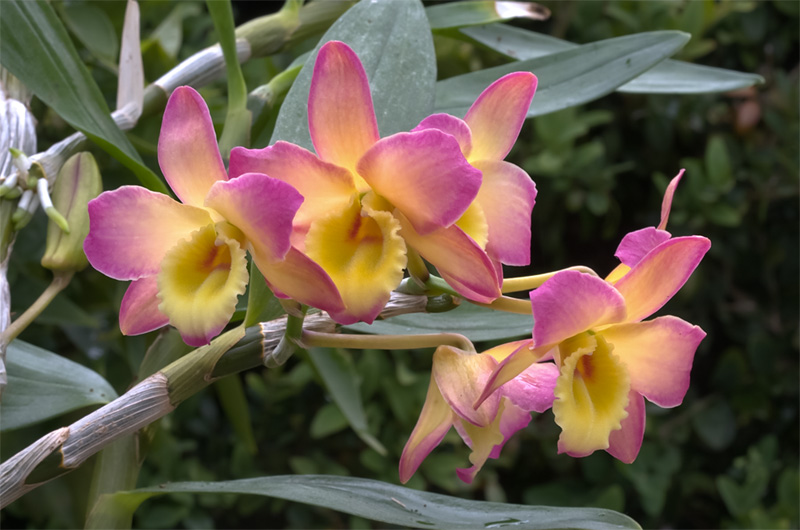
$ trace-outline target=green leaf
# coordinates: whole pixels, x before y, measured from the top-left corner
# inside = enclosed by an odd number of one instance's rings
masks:
[[[64,28],[48,2],[21,1],[17,2],[3,2],[3,15],[0,19],[0,62],[41,100],[55,111],[68,123],[83,133],[136,174],[142,185],[152,190],[168,193],[167,187],[153,172],[144,165],[139,155],[112,119],[102,93],[81,61]]]
[[[103,10],[93,5],[84,3],[67,3],[62,6],[65,23],[71,31],[86,47],[90,51],[97,56],[112,62],[116,62],[119,49],[119,41],[111,20]]]
[[[216,381],[214,387],[223,409],[236,434],[247,451],[251,454],[257,453],[257,446],[252,426],[252,421],[243,386],[238,374],[234,374]]]
[[[420,313],[396,316],[386,320],[376,321],[372,324],[360,323],[344,326],[346,329],[366,333],[387,335],[394,334],[402,334],[441,333],[446,332],[462,334],[474,342],[502,340],[531,336],[533,325],[532,316],[500,312],[467,303],[464,303],[454,310],[442,313]]]
[[[104,378],[90,369],[51,352],[16,339],[8,345],[6,361],[8,376],[8,384],[4,392],[0,410],[0,430],[8,430],[28,426],[86,406],[108,403],[117,397],[116,392]]]
[[[676,52],[689,40],[690,35],[677,31],[658,31],[637,34],[599,41],[542,57],[512,63],[450,78],[436,84],[436,110],[462,117],[481,92],[490,84],[504,75],[516,71],[531,71],[537,75],[539,82],[531,107],[528,112],[528,117],[540,115],[585,103],[607,94]]]
[[[736,418],[731,408],[724,399],[714,399],[711,404],[700,410],[697,414],[693,416],[692,421],[695,431],[707,446],[716,451],[721,451],[729,447],[736,437]]]
[[[763,83],[764,79],[758,75],[667,59],[630,81],[618,87],[616,91],[631,93],[691,94],[729,91]],[[540,33],[501,24],[495,24],[487,26],[462,29],[461,33],[492,49],[517,60],[532,59],[580,47],[579,45]]]
[[[132,514],[145,499],[169,493],[232,493],[261,495],[319,506],[402,527],[455,529],[494,528],[512,527],[516,529],[545,529],[576,528],[601,530],[641,528],[632,518],[613,511],[595,508],[572,508],[518,505],[460,499],[456,497],[419,491],[378,481],[349,477],[321,475],[291,475],[266,477],[219,482],[197,482],[169,483],[150,488],[121,492],[105,497],[102,509],[107,513],[127,511]]]
[[[706,147],[705,158],[705,166],[707,179],[719,192],[723,193],[731,190],[735,184],[734,180],[732,167],[725,141],[721,135],[714,135],[709,140]]]
[[[325,43],[332,40],[344,41],[355,51],[364,66],[370,84],[378,125],[382,136],[412,129],[432,111],[436,71],[435,55],[432,38],[423,7],[418,0],[390,0],[379,2],[363,0],[340,17],[326,33],[308,59],[289,92],[281,108],[270,143],[284,140],[312,149],[308,125],[308,98],[313,68],[318,50]]]
[[[351,359],[336,349],[322,348],[311,348],[308,352],[315,369],[322,379],[333,400],[347,419],[356,434],[368,445],[383,456],[387,454],[385,447],[370,433],[360,391],[360,378]]]
[[[546,20],[550,14],[549,10],[537,4],[530,2],[516,2],[488,0],[468,0],[464,1],[435,4],[426,8],[426,14],[432,30],[439,30],[486,24],[517,18],[526,18],[536,20]]]

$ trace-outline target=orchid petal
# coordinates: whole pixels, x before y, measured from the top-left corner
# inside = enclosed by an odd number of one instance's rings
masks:
[[[612,325],[601,332],[604,338],[614,346],[614,352],[626,366],[630,376],[631,388],[653,402],[662,407],[674,407],[681,403],[689,386],[691,369],[695,352],[700,343],[706,335],[702,329],[674,316],[663,316],[650,321]]]
[[[614,255],[625,265],[629,267],[633,267],[651,251],[658,246],[671,238],[671,233],[652,227],[649,227],[626,234],[623,238]]]
[[[402,229],[401,234],[409,246],[415,249],[428,261],[433,264],[449,285],[466,298],[483,303],[489,303],[501,295],[500,284],[492,261],[476,242],[457,226],[441,229],[424,236],[418,234],[402,214],[397,213]]]
[[[366,152],[358,163],[358,172],[374,191],[387,199],[408,218],[417,232],[424,235],[438,228],[449,226],[456,222],[476,197],[481,185],[481,172],[470,165],[463,156],[456,140],[451,136],[435,129],[429,129],[412,133],[398,133],[380,140]]]
[[[357,192],[352,176],[348,170],[323,161],[308,150],[290,143],[280,141],[275,144],[260,150],[253,150],[237,147],[232,150],[229,171],[231,178],[250,172],[261,173],[290,184],[303,196],[304,200],[294,219],[294,231],[299,231],[303,241],[293,241],[298,248],[303,249],[305,236],[312,222],[317,219],[348,206],[353,197]]]
[[[557,344],[572,336],[596,327],[623,321],[626,314],[625,301],[615,288],[597,277],[576,271],[563,271],[556,274],[537,289],[530,294],[535,325],[533,331],[534,344],[537,348]]]
[[[436,129],[451,135],[458,141],[462,154],[469,159],[469,157],[472,147],[472,135],[468,125],[462,120],[448,114],[440,113],[431,115],[422,120],[419,125],[412,130],[412,132],[428,129]]]
[[[208,343],[226,326],[234,312],[239,295],[245,292],[248,279],[246,253],[235,240],[218,239],[213,224],[192,233],[192,238],[180,242],[165,255],[157,281],[161,303],[158,310],[169,316],[170,323],[177,328],[186,343],[191,346],[200,346]]]
[[[325,270],[337,287],[347,310],[339,318],[362,320],[371,323],[381,311],[388,300],[391,292],[401,282],[406,261],[406,244],[398,234],[400,225],[390,212],[363,210],[355,200],[349,208],[316,221],[310,228],[306,241],[306,253]]]
[[[165,108],[158,144],[158,160],[162,171],[171,188],[183,203],[195,206],[201,206],[208,191],[215,182],[227,180],[228,178],[218,147],[212,121],[206,104],[200,95],[189,86],[175,88]]]
[[[661,218],[660,222],[657,228],[660,230],[665,230],[668,220],[672,202],[675,191],[686,169],[681,169],[677,176],[671,180],[667,187],[662,201]]]
[[[120,280],[133,280],[157,274],[164,255],[180,240],[188,237],[193,231],[213,223],[209,213],[202,209],[178,203],[166,195],[153,192],[137,186],[123,186],[115,190],[105,192],[88,203],[90,231],[84,243],[84,251],[89,261],[95,269],[112,278]]]
[[[611,455],[624,463],[632,463],[637,457],[642,444],[645,428],[645,404],[642,395],[632,389],[629,393],[629,403],[627,408],[628,416],[621,423],[621,429],[612,431],[609,437],[609,447],[605,450]]]
[[[330,41],[321,47],[317,55],[311,83],[308,106],[309,126],[312,141],[316,151],[321,159],[343,167],[355,173],[355,167],[361,157],[379,138],[379,134],[367,77],[359,58],[346,44],[336,41]]]
[[[404,448],[399,465],[399,477],[401,482],[405,483],[411,478],[427,455],[440,443],[455,421],[456,417],[442,396],[433,377],[431,378],[424,406],[416,425]]]
[[[558,444],[558,453],[565,452],[572,456],[586,456],[599,449],[608,449],[610,433],[621,428],[621,421],[627,417],[628,396],[630,388],[629,378],[625,367],[616,356],[611,353],[613,348],[599,335],[583,334],[581,343],[562,362],[560,376],[554,392],[556,398],[552,407],[556,422],[562,429]]]
[[[434,352],[432,374],[443,397],[448,404],[459,417],[477,426],[486,427],[493,422],[497,414],[501,395],[496,394],[487,399],[477,410],[473,408],[473,404],[478,397],[488,377],[492,372],[497,362],[490,356],[465,352],[449,346],[441,346]]]
[[[503,361],[521,347],[529,347],[532,343],[532,339],[524,339],[516,341],[502,344],[492,348],[483,352],[483,355],[488,355],[493,357],[498,363]]]
[[[120,309],[119,322],[122,334],[131,336],[146,333],[164,326],[168,324],[169,318],[157,309],[160,302],[157,296],[158,292],[157,276],[149,276],[132,282],[123,297]]]
[[[326,311],[332,315],[334,319],[342,323],[355,323],[355,319],[346,322],[335,316],[344,310],[344,304],[338,290],[328,274],[316,263],[293,246],[282,260],[274,261],[251,246],[254,262],[275,295],[280,298],[291,298],[303,304]]]
[[[515,406],[507,400],[503,400],[495,420],[489,426],[479,427],[464,421],[456,421],[454,425],[459,433],[472,451],[469,457],[472,467],[463,469],[456,469],[457,475],[463,482],[470,484],[483,466],[488,458],[498,458],[503,447],[510,437],[519,430],[525,428],[530,422],[531,418],[529,413]]]
[[[470,161],[487,160],[502,160],[510,151],[518,136],[528,111],[537,86],[537,77],[528,72],[514,72],[499,79],[484,90],[466,114],[464,121],[468,124],[472,134],[472,150],[470,154]]]
[[[671,239],[660,245],[646,256],[621,279],[614,286],[624,298],[628,311],[626,320],[633,322],[646,318],[662,307],[685,283],[710,247],[711,243],[707,238],[700,236],[685,236]]]
[[[554,391],[559,374],[559,368],[553,363],[534,363],[518,375],[504,384],[499,391],[517,406],[526,411],[543,412],[551,408],[555,398]]]
[[[477,244],[480,248],[485,250],[489,239],[489,226],[482,208],[478,202],[474,201],[461,216],[455,224],[459,228]]]
[[[208,194],[205,205],[217,211],[230,223],[240,230],[254,248],[258,248],[259,253],[273,260],[283,259],[291,246],[292,221],[303,200],[299,192],[290,185],[286,183],[259,173],[247,173],[228,181],[214,183]]]
[[[527,173],[517,166],[503,161],[484,160],[473,163],[483,174],[482,185],[476,199],[482,208],[488,222],[489,234],[486,250],[489,255],[505,264],[522,266],[530,264],[531,215],[537,193],[536,186]]]
[[[543,348],[534,349],[532,340],[521,341],[519,347],[505,358],[495,369],[489,378],[480,396],[473,406],[477,407],[499,388],[521,374],[527,369],[542,359],[548,354],[552,347],[548,345]],[[489,350],[489,354],[494,350]]]

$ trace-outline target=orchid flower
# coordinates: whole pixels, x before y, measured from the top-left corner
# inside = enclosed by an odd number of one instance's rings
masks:
[[[462,295],[475,301],[489,303],[500,295],[502,280],[502,264],[527,266],[530,262],[531,215],[537,193],[535,185],[527,173],[519,167],[504,160],[516,141],[536,90],[537,78],[529,72],[515,72],[500,78],[483,91],[462,120],[447,114],[435,114],[423,120],[414,131],[439,129],[455,137],[469,163],[483,173],[483,180],[477,196],[469,208],[453,226],[442,228],[426,235],[419,232],[401,217],[402,235],[408,244],[435,266],[445,280]]]
[[[186,343],[193,346],[205,344],[222,331],[234,312],[238,296],[244,293],[248,280],[246,250],[250,251],[256,264],[272,287],[302,302],[333,311],[341,310],[342,303],[332,282],[322,269],[292,246],[290,240],[292,221],[303,200],[302,196],[288,184],[261,174],[250,172],[229,180],[219,152],[208,108],[198,93],[189,87],[178,87],[166,105],[158,147],[158,160],[166,180],[181,202],[137,186],[125,186],[104,193],[89,203],[90,229],[84,248],[88,260],[99,271],[117,280],[133,280],[123,297],[120,313],[120,328],[125,335],[142,334],[170,323],[178,329]]]
[[[498,458],[502,447],[511,436],[530,422],[530,411],[543,412],[551,407],[558,370],[553,364],[534,364],[508,382],[475,409],[472,405],[498,363],[519,347],[520,343],[509,343],[489,350],[480,355],[447,346],[440,346],[434,354],[431,379],[425,403],[417,423],[404,449],[400,462],[400,480],[404,483],[409,480],[424,459],[442,440],[453,425],[472,452],[469,458],[472,467],[457,470],[458,478],[469,484],[488,458]]]
[[[231,177],[254,171],[264,173],[293,185],[306,199],[295,218],[292,239],[293,244],[322,266],[336,284],[346,307],[344,311],[331,314],[338,322],[349,323],[361,320],[371,323],[384,306],[391,292],[401,281],[406,263],[406,245],[401,233],[401,219],[422,235],[452,225],[461,218],[478,193],[481,183],[481,172],[466,161],[455,137],[438,130],[423,130],[380,138],[366,73],[356,54],[345,43],[330,41],[320,48],[313,71],[308,104],[310,135],[316,154],[293,144],[281,141],[262,150],[232,149],[230,167]]]
[[[625,265],[605,280],[575,271],[560,271],[530,294],[535,325],[531,345],[520,347],[497,366],[477,403],[491,395],[494,390],[533,363],[553,358],[560,370],[553,407],[556,422],[562,429],[558,449],[573,456],[585,456],[602,448],[623,462],[633,462],[642,444],[645,421],[644,397],[663,408],[680,405],[688,388],[694,354],[705,333],[702,329],[674,316],[662,316],[649,321],[641,321],[658,310],[682,287],[710,247],[710,241],[702,236],[672,237],[659,228],[639,231],[625,236],[617,252]],[[665,226],[673,191],[682,173],[670,184],[664,203],[661,227]]]

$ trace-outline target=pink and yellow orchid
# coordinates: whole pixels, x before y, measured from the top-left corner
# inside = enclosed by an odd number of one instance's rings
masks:
[[[537,193],[535,185],[527,173],[519,167],[504,160],[516,141],[536,90],[537,78],[529,72],[515,72],[500,78],[483,91],[462,120],[447,114],[435,114],[423,120],[414,131],[437,129],[452,135],[457,139],[464,155],[472,166],[482,171],[483,179],[479,193],[471,205],[454,225],[439,229],[429,234],[421,234],[401,217],[402,235],[409,245],[435,266],[445,280],[460,293],[471,300],[488,303],[499,296],[502,282],[502,265],[528,265],[530,261],[531,215]]]
[[[472,467],[457,470],[458,478],[470,484],[488,458],[498,458],[502,447],[511,436],[530,422],[530,411],[542,412],[552,407],[553,391],[559,371],[552,363],[533,364],[494,393],[474,410],[473,404],[498,363],[519,347],[520,343],[509,343],[489,350],[480,355],[447,346],[440,346],[434,354],[431,379],[425,403],[417,423],[404,449],[400,462],[400,480],[404,483],[408,481],[428,454],[438,445],[453,425],[472,452],[469,458]]]
[[[104,193],[89,203],[90,231],[84,245],[87,258],[97,270],[117,280],[133,280],[123,298],[120,313],[120,328],[125,335],[142,334],[170,323],[178,329],[187,345],[198,346],[207,343],[225,327],[234,311],[238,296],[244,293],[248,279],[246,250],[250,250],[257,265],[271,286],[299,301],[332,311],[341,311],[342,304],[335,287],[323,270],[290,244],[292,222],[304,199],[291,185],[261,174],[250,172],[229,180],[218,149],[212,122],[205,102],[191,87],[179,87],[172,94],[165,110],[158,146],[158,159],[166,180],[181,202],[136,186],[126,186]]]
[[[669,186],[662,210],[662,222],[657,229],[645,229],[626,235],[616,253],[624,262],[605,280],[575,271],[560,271],[530,294],[535,325],[531,342],[511,354],[496,368],[477,403],[488,397],[503,384],[534,363],[553,358],[560,369],[553,407],[556,422],[562,429],[558,450],[574,456],[584,456],[602,448],[623,462],[633,462],[642,443],[645,420],[644,397],[663,408],[680,405],[688,388],[694,353],[705,335],[702,329],[671,315],[641,322],[659,309],[682,287],[710,247],[710,241],[702,236],[672,237],[664,230],[673,192],[682,173]]]
[[[455,138],[437,129],[397,134],[380,139],[366,73],[356,54],[345,43],[330,41],[320,48],[313,71],[308,104],[310,132],[316,155],[298,146],[282,141],[261,150],[233,149],[231,156],[230,170],[233,177],[255,170],[294,185],[306,199],[295,218],[292,243],[322,266],[336,284],[347,308],[331,315],[340,322],[373,321],[388,300],[390,293],[401,281],[406,263],[406,244],[400,234],[400,217],[421,234],[428,234],[440,228],[451,226],[462,216],[478,193],[481,183],[481,172],[467,163]]]

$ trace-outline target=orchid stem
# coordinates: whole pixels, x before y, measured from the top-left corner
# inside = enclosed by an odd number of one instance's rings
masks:
[[[421,286],[425,286],[430,278],[430,274],[423,260],[416,250],[409,248],[407,250],[407,269],[411,277]]]
[[[287,321],[284,335],[275,349],[264,356],[263,362],[265,366],[272,368],[282,365],[293,355],[305,347],[301,345],[301,340],[304,332],[303,327],[307,306],[299,304],[299,312],[296,311],[287,313]]]
[[[24,311],[4,332],[0,333],[0,344],[7,345],[13,340],[34,321],[64,288],[66,288],[74,274],[74,271],[56,271],[52,281],[35,302]]]
[[[537,288],[556,274],[565,271],[577,271],[599,277],[599,275],[591,268],[584,266],[574,266],[556,271],[536,275],[504,279],[501,290],[503,293],[507,293],[532,290]]]
[[[533,314],[530,300],[524,300],[505,296],[501,296],[492,302],[487,304],[473,301],[469,301],[473,304],[495,310],[511,313],[529,315]]]
[[[476,352],[475,348],[471,341],[463,335],[452,333],[409,335],[363,335],[326,333],[304,330],[301,338],[303,347],[325,347],[363,349],[406,349],[433,348],[444,345],[456,347],[465,351]]]

